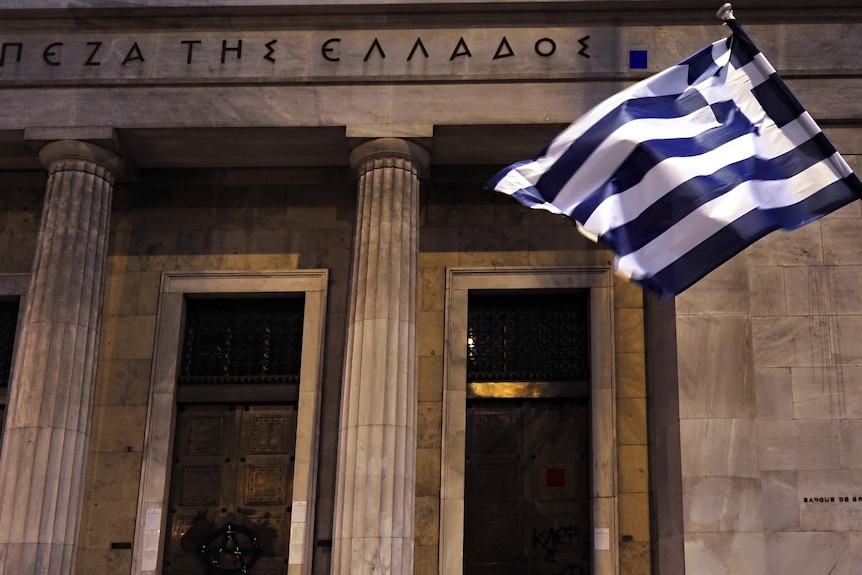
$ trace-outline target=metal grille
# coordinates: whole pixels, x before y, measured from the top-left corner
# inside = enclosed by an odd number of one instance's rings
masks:
[[[299,383],[304,299],[296,298],[193,300],[187,301],[187,312],[180,378],[180,383]]]
[[[8,386],[9,382],[14,345],[17,327],[17,323],[19,304],[17,300],[15,301],[0,301],[0,387]]]
[[[467,378],[469,382],[548,382],[561,381],[578,382],[589,381],[589,336],[588,291],[562,293],[533,293],[494,295],[471,295],[469,300],[467,358]]]

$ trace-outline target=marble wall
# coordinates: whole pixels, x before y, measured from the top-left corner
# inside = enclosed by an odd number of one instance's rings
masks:
[[[673,301],[648,300],[647,329],[654,492],[657,509],[657,565],[660,573],[797,573],[802,564],[806,573],[851,573],[859,568],[862,499],[855,495],[862,473],[857,453],[860,440],[860,318],[862,299],[858,294],[859,254],[856,238],[862,224],[858,202],[804,228],[789,233],[777,232],[758,242]]]

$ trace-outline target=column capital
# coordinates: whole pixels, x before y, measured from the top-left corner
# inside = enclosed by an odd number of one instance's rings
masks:
[[[363,167],[369,162],[381,158],[401,158],[411,161],[420,177],[424,177],[430,167],[430,155],[427,149],[417,143],[404,139],[387,137],[373,139],[362,143],[350,152],[349,161],[352,169],[360,174],[367,168]]]
[[[39,151],[39,158],[45,168],[49,170],[54,162],[62,160],[79,160],[91,162],[101,166],[109,170],[115,181],[120,179],[126,172],[126,164],[118,154],[104,147],[88,142],[77,140],[57,140],[45,144]]]

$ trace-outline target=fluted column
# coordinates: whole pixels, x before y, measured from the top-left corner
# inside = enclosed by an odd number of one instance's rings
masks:
[[[0,461],[0,573],[8,575],[66,575],[73,574],[83,495],[86,459],[90,433],[93,390],[104,283],[109,220],[114,179],[123,173],[123,162],[109,150],[85,142],[68,140],[51,142],[42,148],[39,156],[49,173],[37,246],[10,389],[9,405]]]
[[[352,283],[340,422],[332,573],[338,575],[413,575],[413,548],[416,452],[417,370],[417,296],[419,175],[428,165],[428,152],[416,144],[396,138],[383,138],[364,143],[351,152],[350,163],[359,175],[357,217],[353,248]]]

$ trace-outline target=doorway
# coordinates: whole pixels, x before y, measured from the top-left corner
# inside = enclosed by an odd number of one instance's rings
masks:
[[[296,451],[298,383],[300,374],[304,298],[295,295],[275,298],[205,298],[188,300],[178,381],[176,422],[167,523],[168,530],[163,571],[166,575],[274,575],[286,572],[289,556],[293,482]]]
[[[616,447],[616,427],[613,330],[614,314],[611,270],[607,268],[559,267],[520,267],[516,268],[453,268],[448,271],[444,353],[443,432],[441,471],[440,575],[462,575],[465,571],[466,540],[473,536],[466,531],[465,516],[471,495],[466,492],[468,403],[471,410],[486,401],[544,401],[552,403],[574,400],[583,401],[588,414],[589,536],[589,574],[594,575],[619,575],[617,514]],[[515,375],[507,375],[493,367],[498,361],[485,363],[486,355],[477,356],[471,344],[503,341],[500,330],[489,330],[488,337],[470,331],[477,297],[505,295],[521,300],[546,300],[549,296],[561,293],[569,297],[583,290],[587,313],[585,327],[566,336],[543,337],[541,332],[524,333],[514,357],[508,353],[509,346],[490,346],[514,369]],[[561,348],[546,344],[555,341],[582,351],[562,363],[550,353]],[[568,486],[568,471],[546,471],[545,486],[558,489],[563,475]],[[491,306],[479,312],[501,320],[500,326],[513,325],[508,310],[498,314],[499,307]],[[538,358],[550,359],[546,366],[568,364],[563,373],[552,373],[539,365]],[[567,564],[559,564],[559,573],[578,572]],[[553,307],[546,315],[560,316],[561,310]],[[537,314],[532,311],[525,316],[536,318]]]
[[[467,336],[467,391],[464,492],[464,575],[586,575],[590,573],[591,501],[589,314],[588,291],[470,294]]]

